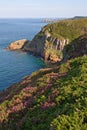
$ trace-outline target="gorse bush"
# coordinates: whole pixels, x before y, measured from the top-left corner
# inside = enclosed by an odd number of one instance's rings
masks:
[[[53,129],[54,130],[74,130],[72,129],[79,130],[86,130],[87,128],[87,95],[86,97],[87,93],[87,57],[83,57],[85,58],[77,58],[73,60],[70,61],[70,64],[71,70],[69,70],[67,76],[63,79],[61,79],[55,84],[59,86],[59,91],[61,91],[60,95],[57,98],[56,96],[56,101],[59,105],[59,109],[60,113],[58,115],[52,122],[51,126]]]
[[[87,122],[85,122],[85,119],[87,119],[87,111],[84,111],[80,112],[76,112],[73,114],[69,116],[68,115],[64,115],[60,116],[53,120],[52,125],[51,123],[51,128],[53,125],[53,130],[86,130],[87,128]]]

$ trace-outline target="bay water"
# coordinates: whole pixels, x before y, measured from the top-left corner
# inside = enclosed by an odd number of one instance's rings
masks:
[[[33,56],[33,55],[26,52],[14,51],[8,51],[3,48],[5,48],[12,42],[17,40],[24,39],[32,40],[32,38],[42,29],[40,28],[47,24],[43,22],[42,23],[42,19],[0,19],[0,91],[4,90],[6,88],[14,83],[18,82],[24,78],[25,76],[29,75],[33,72],[39,69],[44,67],[45,65],[43,61],[38,57]]]

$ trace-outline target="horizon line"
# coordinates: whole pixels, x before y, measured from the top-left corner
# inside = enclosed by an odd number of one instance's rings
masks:
[[[46,18],[50,19],[53,18],[51,19],[64,18],[68,18],[81,17],[87,17],[87,16],[79,15],[75,16],[65,16],[67,17],[63,16],[59,17],[55,16],[51,17],[0,17],[0,19],[39,19],[37,18],[42,19],[46,19]]]

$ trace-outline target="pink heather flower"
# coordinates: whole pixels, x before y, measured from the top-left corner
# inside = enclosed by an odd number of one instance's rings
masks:
[[[45,110],[46,109],[50,108],[51,107],[55,107],[56,104],[53,102],[46,102],[40,107]]]

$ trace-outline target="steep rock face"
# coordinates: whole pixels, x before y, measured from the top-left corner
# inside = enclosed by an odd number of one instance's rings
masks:
[[[14,42],[13,42],[5,49],[10,50],[18,50],[23,48],[28,42],[28,40],[24,39],[20,40],[18,40]]]
[[[64,57],[64,61],[77,57],[85,55],[87,55],[87,34],[85,34],[83,35],[78,38],[74,40],[68,45],[64,48],[63,53]]]
[[[62,37],[63,38],[57,37],[53,37],[47,30],[45,31],[41,30],[41,32],[37,34],[31,42],[28,47],[29,48],[28,50],[32,52],[36,55],[41,55],[39,56],[43,57],[47,62],[48,60],[52,62],[57,62],[61,60],[62,58],[62,53],[61,53],[65,45],[67,45],[69,43],[69,39],[66,39]]]
[[[59,39],[61,38],[51,37],[51,36],[47,38],[45,42],[45,46],[44,53],[45,51],[45,56],[44,56],[46,60],[50,60],[56,62],[61,61],[62,57],[62,51],[65,45],[67,45],[69,43],[68,40],[69,39],[63,39],[65,38]]]

